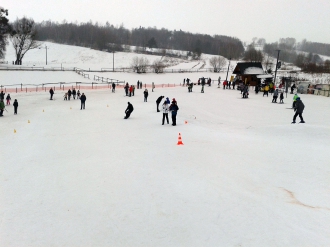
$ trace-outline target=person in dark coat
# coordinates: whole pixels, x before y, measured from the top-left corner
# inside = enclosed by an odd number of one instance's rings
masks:
[[[17,99],[15,99],[13,104],[14,108],[14,114],[17,115],[17,111],[18,105]]]
[[[72,93],[72,94],[74,101],[76,96],[76,92],[75,88],[73,88]]]
[[[0,101],[2,99],[3,101],[5,97],[5,93],[2,91],[1,90],[0,97]]]
[[[116,85],[113,81],[112,86],[112,92],[115,93],[115,89]]]
[[[87,99],[84,93],[83,92],[80,98],[81,102],[81,110],[84,109],[85,109],[85,102]]]
[[[0,117],[3,116],[3,112],[5,109],[5,105],[2,98],[0,100]]]
[[[130,84],[126,83],[125,87],[124,87],[126,95],[127,97],[128,95],[129,89],[129,85]]]
[[[125,111],[126,117],[125,115],[124,119],[128,119],[129,118],[131,113],[132,113],[134,109],[132,104],[129,102],[128,101],[128,105]]]
[[[6,98],[6,105],[10,105],[10,102],[11,98],[9,93]]]
[[[280,95],[280,103],[285,103],[283,101],[284,97],[283,92],[281,92]]]
[[[296,103],[294,109],[295,110],[295,114],[293,118],[293,122],[291,123],[295,124],[296,122],[296,118],[299,114],[300,121],[301,119],[300,123],[305,123],[302,116],[303,111],[305,107],[303,103],[300,98],[299,96],[296,100]]]
[[[50,100],[53,100],[53,96],[54,92],[52,88],[49,90],[50,96]]]
[[[68,99],[69,101],[72,94],[71,90],[69,88],[68,93]]]
[[[171,112],[172,122],[172,126],[176,126],[176,120],[177,112],[179,109],[178,105],[177,107],[177,103],[176,101],[172,101],[172,103],[169,108],[169,109]]]
[[[165,96],[160,96],[156,101],[157,108],[157,112],[160,112],[159,107],[159,105],[164,97]]]
[[[145,89],[144,94],[144,102],[147,102],[148,95],[148,91],[149,90]]]

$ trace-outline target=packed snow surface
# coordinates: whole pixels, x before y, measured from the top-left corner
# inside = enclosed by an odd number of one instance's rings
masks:
[[[12,100],[17,99],[19,104],[17,116],[13,114],[13,105],[7,106],[1,121],[0,206],[0,246],[194,246],[330,246],[330,165],[329,161],[330,131],[329,98],[315,95],[300,95],[305,106],[304,117],[306,124],[291,124],[293,115],[291,95],[284,99],[284,104],[271,103],[272,98],[250,92],[249,99],[242,99],[239,91],[218,89],[216,82],[211,87],[205,86],[205,93],[200,93],[201,87],[196,85],[190,94],[186,87],[179,86],[167,88],[157,87],[153,93],[149,87],[148,102],[143,102],[143,89],[136,89],[134,97],[126,97],[122,88],[118,88],[114,94],[109,90],[83,90],[87,97],[86,110],[80,110],[80,102],[76,100],[63,101],[63,91],[55,91],[54,100],[50,101],[48,91],[11,93]],[[160,84],[170,81],[182,82],[184,77],[195,81],[205,74],[151,74],[115,73],[114,76],[127,77],[135,84],[137,80],[156,81]],[[156,99],[162,95],[177,100],[179,108],[176,127],[169,124],[161,125],[162,113],[156,111]],[[134,110],[129,119],[123,120],[127,102],[132,102]],[[71,80],[72,72],[55,72],[58,76],[57,81]],[[1,77],[10,74],[13,81],[24,72],[18,71],[0,71]],[[34,71],[33,76],[38,82],[45,78],[45,72]],[[213,74],[212,79],[224,78],[225,74]],[[180,132],[184,145],[177,145]]]

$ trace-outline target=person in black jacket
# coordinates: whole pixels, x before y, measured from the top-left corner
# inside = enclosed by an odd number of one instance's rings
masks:
[[[69,101],[72,93],[70,89],[68,91],[68,99]]]
[[[87,99],[85,95],[84,94],[83,92],[80,98],[81,102],[81,110],[84,109],[85,109],[85,102]]]
[[[147,102],[148,95],[148,91],[149,90],[145,89],[144,94],[144,102]]]
[[[50,96],[50,100],[53,100],[53,96],[54,92],[52,88],[49,90]]]
[[[177,107],[177,103],[176,101],[172,101],[172,102],[169,109],[171,112],[172,122],[172,126],[176,126],[176,120],[177,112],[179,109],[178,105]]]
[[[296,103],[294,108],[295,112],[295,114],[293,118],[293,122],[291,123],[295,124],[296,122],[296,117],[299,115],[301,121],[299,122],[301,123],[305,123],[303,119],[302,115],[304,108],[305,107],[303,103],[300,99],[300,98],[299,96],[296,100]]]
[[[112,86],[112,92],[115,93],[115,89],[116,85],[113,81]]]
[[[13,104],[14,108],[14,114],[17,115],[17,111],[18,105],[17,99],[15,99]]]
[[[164,97],[165,96],[160,96],[156,101],[157,108],[157,112],[160,112],[159,107],[159,105]]]
[[[74,101],[76,96],[76,92],[75,88],[73,88],[72,93],[72,94]]]
[[[132,104],[129,102],[128,101],[128,105],[125,111],[126,117],[125,115],[124,119],[128,119],[129,118],[131,113],[132,113],[134,109]]]

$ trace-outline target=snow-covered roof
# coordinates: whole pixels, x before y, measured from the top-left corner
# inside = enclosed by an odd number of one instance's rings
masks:
[[[250,74],[255,75],[264,74],[264,72],[262,68],[254,67],[249,67],[244,70],[244,74]]]

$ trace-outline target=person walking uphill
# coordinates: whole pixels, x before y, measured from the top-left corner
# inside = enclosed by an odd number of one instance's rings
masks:
[[[157,108],[157,112],[160,112],[159,107],[159,105],[164,97],[165,96],[160,96],[156,101]]]
[[[294,108],[295,112],[295,115],[294,115],[292,124],[295,124],[296,122],[296,118],[299,114],[300,121],[301,119],[300,123],[305,123],[302,116],[303,111],[305,107],[303,103],[300,98],[299,96],[296,100],[296,103]]]
[[[80,98],[81,102],[81,110],[84,109],[85,109],[85,102],[87,99],[85,95],[84,94],[83,92]]]
[[[134,109],[132,104],[129,102],[128,101],[128,105],[125,111],[126,117],[125,115],[124,119],[128,119],[129,118],[131,113],[132,113]]]
[[[176,101],[172,101],[172,103],[170,107],[169,108],[170,112],[171,111],[172,122],[172,126],[176,126],[176,120],[177,112],[179,109],[178,105],[177,107],[177,103]]]
[[[14,108],[14,114],[17,115],[17,111],[18,105],[17,99],[15,99],[13,104]]]

